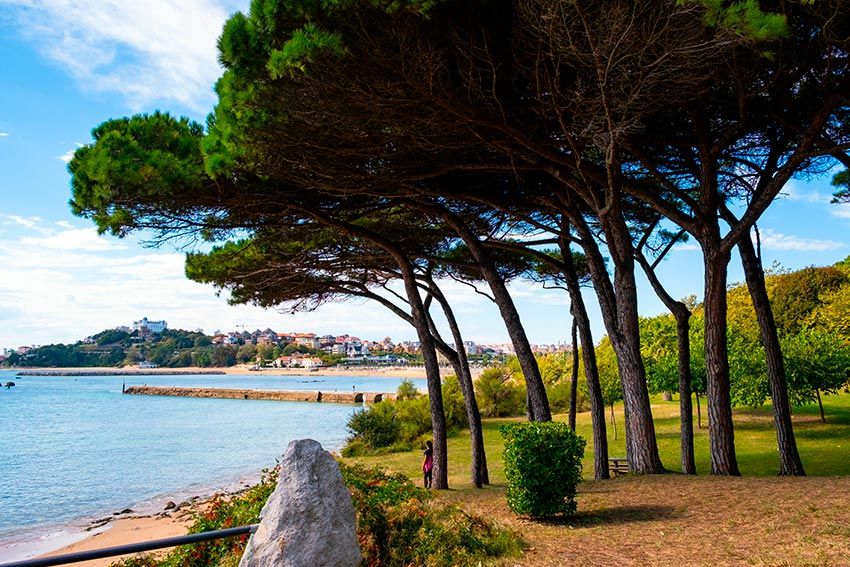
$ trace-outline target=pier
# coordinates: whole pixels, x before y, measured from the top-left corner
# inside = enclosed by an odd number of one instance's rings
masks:
[[[125,394],[165,396],[211,398],[257,400],[286,401],[340,403],[376,403],[384,400],[393,399],[395,395],[391,393],[359,392],[333,392],[278,390],[211,388],[196,388],[152,386],[128,386],[125,390]]]

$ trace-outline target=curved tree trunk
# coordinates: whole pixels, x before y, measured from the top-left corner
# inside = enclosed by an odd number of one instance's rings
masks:
[[[577,215],[572,217],[582,241],[590,272],[603,314],[603,318],[617,358],[623,391],[627,457],[631,471],[646,474],[663,473],[665,470],[659,456],[646,381],[645,369],[640,352],[636,283],[634,277],[634,263],[632,237],[621,214],[612,210],[602,221],[609,250],[615,267],[614,282],[612,287],[604,260],[584,219]]]
[[[571,360],[570,397],[568,419],[568,423],[570,428],[575,432],[576,426],[577,402],[578,372],[579,355],[578,348],[578,340],[577,335],[578,331],[577,320],[574,312],[571,327],[571,341],[572,347]]]
[[[391,241],[369,230],[322,215],[319,211],[303,209],[304,213],[329,226],[341,230],[350,235],[365,238],[387,252],[396,263],[403,282],[413,324],[420,342],[426,374],[426,380],[429,397],[429,408],[432,422],[433,452],[432,486],[436,489],[448,489],[447,433],[439,365],[433,336],[430,331],[428,316],[420,294],[415,271],[410,260],[400,248]]]
[[[766,360],[769,384],[774,412],[774,424],[776,431],[780,462],[779,475],[804,476],[805,472],[797,447],[792,422],[787,382],[781,348],[775,323],[765,284],[762,265],[751,240],[748,236],[737,242],[744,269],[749,292],[755,309]]]
[[[691,313],[687,306],[683,302],[675,300],[665,289],[656,275],[654,267],[648,261],[641,250],[636,250],[636,257],[657,295],[674,317],[677,324],[678,370],[678,389],[680,401],[680,436],[681,466],[683,474],[696,474],[693,434],[693,413],[691,401],[691,382],[689,321]]]
[[[567,237],[569,228],[565,225],[562,229],[562,235],[560,239],[560,247],[565,269],[565,279],[571,301],[571,309],[574,320],[574,329],[579,332],[581,343],[581,353],[584,365],[591,413],[594,442],[594,471],[596,480],[609,478],[607,430],[605,412],[605,408],[595,355],[594,344],[588,316],[581,292],[580,283]],[[573,362],[575,375],[577,368],[575,345],[575,338],[573,338],[574,350]]]
[[[421,346],[425,369],[432,426],[434,453],[433,457],[432,486],[436,489],[448,489],[447,450],[447,438],[446,423],[443,403],[439,364],[436,352],[434,339],[430,331],[427,315],[419,291],[414,271],[408,260],[394,250],[387,250],[394,256],[402,276],[407,297],[414,323]]]
[[[484,445],[482,424],[480,414],[475,395],[473,381],[462,336],[456,319],[450,305],[441,291],[436,290],[434,295],[440,304],[449,326],[456,349],[452,349],[441,340],[437,340],[437,345],[446,357],[450,360],[454,367],[464,399],[470,431],[471,453],[471,482],[477,488],[481,488],[483,484],[489,484],[489,476]],[[433,280],[429,282],[435,288]]]
[[[488,285],[504,322],[526,382],[528,419],[539,421],[551,421],[551,413],[546,392],[535,356],[532,350],[514,302],[507,289],[504,279],[499,273],[488,251],[474,234],[470,232],[461,220],[447,210],[427,207],[426,210],[437,213],[458,235],[464,242],[475,259],[481,274]]]
[[[705,366],[706,370],[711,473],[715,475],[740,476],[735,452],[734,431],[732,417],[727,340],[727,268],[729,260],[729,255],[703,243],[705,282],[704,310],[705,314]]]

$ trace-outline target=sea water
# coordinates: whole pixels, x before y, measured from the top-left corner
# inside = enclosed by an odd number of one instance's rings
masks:
[[[383,377],[229,375],[147,376],[18,377],[14,371],[0,371],[0,385],[13,380],[14,388],[0,388],[0,562],[20,558],[23,543],[61,533],[60,527],[78,526],[128,507],[137,512],[161,511],[165,501],[209,494],[219,488],[235,488],[257,480],[261,469],[273,466],[290,440],[308,437],[318,440],[328,451],[340,449],[347,435],[346,422],[359,405],[318,403],[122,395],[122,384],[131,385],[376,392],[394,392],[401,380]],[[424,380],[414,380],[417,387],[424,388]]]

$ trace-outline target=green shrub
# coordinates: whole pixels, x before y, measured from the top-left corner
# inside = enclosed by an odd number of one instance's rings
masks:
[[[525,392],[523,387],[515,383],[510,369],[506,366],[500,366],[486,369],[475,383],[475,392],[481,415],[487,417],[501,417],[521,415],[525,412]]]
[[[553,413],[565,413],[569,410],[571,386],[568,379],[552,384],[546,388],[547,394],[551,409]],[[580,379],[577,390],[576,403],[577,412],[589,411],[589,401],[585,384]]]
[[[353,414],[349,420],[348,427],[351,435],[342,451],[343,457],[351,457],[405,451],[422,445],[423,437],[430,438],[432,430],[431,416],[428,396],[420,395],[412,397],[405,394],[403,398],[382,401]],[[457,379],[449,376],[443,383],[443,398],[448,434],[452,435],[468,424],[463,397]],[[400,387],[399,394],[407,389]]]
[[[351,440],[359,439],[368,447],[374,449],[389,446],[398,441],[400,436],[400,427],[396,417],[395,405],[389,401],[381,401],[353,414],[349,420],[347,426],[352,435]]]
[[[500,430],[505,442],[503,458],[507,483],[507,499],[509,508],[515,513],[537,517],[548,517],[560,514],[570,515],[576,511],[576,487],[581,478],[581,460],[584,454],[585,440],[577,435],[563,422],[528,422],[501,426]]]
[[[421,396],[421,394],[411,379],[404,378],[401,382],[396,391],[396,400],[409,400],[417,398]]]
[[[403,400],[399,400],[393,403],[395,409],[397,421],[399,425],[399,435],[396,441],[407,442],[412,442],[422,435],[431,432],[432,427],[429,403],[429,398],[426,396],[421,396],[415,399]]]
[[[406,476],[377,469],[339,464],[343,479],[350,491],[357,516],[357,533],[365,565],[388,567],[419,566],[476,566],[490,558],[519,555],[523,543],[516,534],[477,517],[465,513],[458,507],[432,503],[432,492],[416,487]],[[151,555],[129,558],[112,565],[119,567],[237,567],[248,538],[244,536],[179,547],[160,560]],[[198,516],[191,533],[258,522],[259,513],[276,484],[277,472],[273,471],[264,477],[261,483],[229,501],[215,500],[207,511]]]
[[[444,409],[447,425],[447,429],[451,432],[468,427],[468,417],[466,411],[466,406],[460,386],[458,378],[454,375],[450,375],[445,378],[442,383],[442,393]]]
[[[358,536],[362,552],[365,556],[364,564],[389,567],[414,565],[419,566],[476,566],[490,558],[519,555],[523,542],[512,532],[496,526],[485,520],[465,513],[460,508],[431,502],[432,492],[417,487],[404,475],[388,473],[379,469],[368,469],[359,465],[349,466],[342,464],[341,469],[345,483],[350,489],[357,514]]]

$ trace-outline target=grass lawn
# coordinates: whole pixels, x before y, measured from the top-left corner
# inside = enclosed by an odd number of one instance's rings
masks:
[[[513,516],[506,507],[499,426],[510,419],[486,420],[483,429],[492,486],[478,491],[469,484],[470,457],[467,431],[449,440],[449,482],[452,490],[440,492],[440,498],[461,503],[467,510],[492,518],[520,532],[529,545],[523,557],[506,562],[510,565],[577,565],[590,564],[651,565],[850,565],[850,476],[850,429],[850,394],[824,397],[827,424],[821,423],[816,405],[794,409],[795,434],[808,478],[777,478],[778,460],[770,407],[735,410],[735,433],[738,462],[744,478],[710,478],[705,406],[703,402],[703,429],[694,429],[698,478],[678,474],[645,476],[629,475],[608,481],[585,480],[579,487],[578,515],[562,523],[543,523]],[[678,401],[666,402],[654,398],[652,407],[661,457],[668,470],[679,471],[678,422]],[[420,479],[421,451],[352,459],[368,465],[380,465]],[[592,478],[592,440],[589,413],[578,414],[578,433],[589,441],[584,461],[585,478]],[[618,439],[614,440],[608,410],[609,452],[612,456],[624,455],[622,406],[615,407]]]

